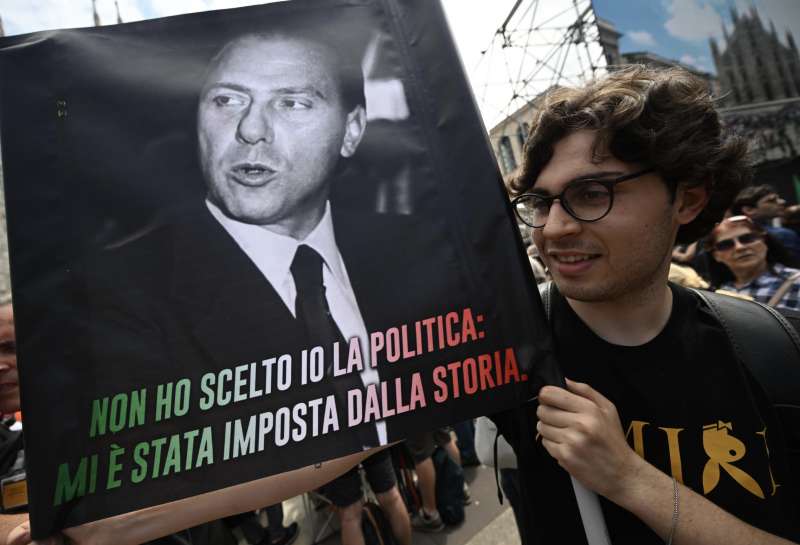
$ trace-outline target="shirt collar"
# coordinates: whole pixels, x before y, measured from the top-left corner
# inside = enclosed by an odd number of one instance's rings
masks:
[[[734,281],[727,282],[721,287],[724,289],[732,289],[736,291],[749,290],[753,290],[773,284],[777,280],[783,280],[783,272],[785,267],[778,263],[771,265],[769,265],[766,271],[743,286],[737,288]]]
[[[338,248],[336,244],[334,228],[332,218],[330,202],[326,202],[325,212],[321,220],[318,224],[306,238],[297,244],[306,244],[318,252],[328,266],[335,278],[340,282],[345,283],[345,274]]]
[[[319,253],[338,282],[347,282],[335,239],[330,203],[326,202],[324,215],[318,224],[302,242],[289,236],[279,234],[263,227],[238,221],[227,216],[211,200],[206,200],[206,205],[216,220],[220,223],[263,273],[272,284],[278,286],[290,273],[290,268],[299,244],[306,244]]]

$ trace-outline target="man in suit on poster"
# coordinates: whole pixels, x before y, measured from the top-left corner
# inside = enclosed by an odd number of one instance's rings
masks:
[[[198,112],[198,133],[201,164],[208,190],[207,208],[266,278],[309,341],[327,347],[355,336],[367,341],[367,331],[344,261],[337,245],[329,200],[330,184],[339,160],[353,155],[367,127],[362,80],[347,73],[360,74],[360,67],[349,67],[314,43],[278,37],[248,36],[228,44],[214,59],[201,94]],[[410,521],[395,482],[391,459],[386,451],[364,461],[368,477],[401,543],[410,543]],[[356,542],[361,534],[361,494],[359,474],[355,468],[326,487],[326,493],[339,508],[343,537]],[[334,389],[340,416],[347,411],[347,390],[378,382],[378,371],[368,365],[360,372],[335,381]],[[386,444],[386,423],[382,421],[355,428],[353,449]]]
[[[380,420],[348,428],[347,392],[409,373],[414,364],[372,367],[366,361],[363,370],[331,378],[331,346],[339,340],[340,362],[347,359],[348,340],[358,336],[368,358],[367,334],[461,307],[441,299],[441,294],[452,293],[456,301],[465,291],[455,252],[411,217],[387,217],[332,205],[329,198],[333,181],[340,181],[341,162],[355,154],[366,128],[364,82],[360,64],[347,59],[317,37],[280,32],[240,36],[224,46],[211,61],[199,96],[197,119],[199,159],[207,190],[205,203],[185,207],[165,223],[103,255],[100,264],[90,268],[90,316],[94,374],[108,394],[193,376],[191,408],[198,407],[199,375],[292,353],[291,387],[284,391],[272,390],[271,394],[194,413],[202,422],[223,422],[334,395],[340,427],[334,441],[323,433],[312,437],[310,408],[306,439],[271,451],[270,467],[276,471],[404,438],[417,415],[412,411],[392,418],[390,429]],[[326,375],[320,382],[301,384],[301,351],[316,346],[325,349]],[[213,478],[198,472],[175,480],[176,495],[195,478],[219,487],[237,481],[230,472]],[[175,432],[186,425],[168,420],[129,433],[140,440],[152,438],[155,429]],[[263,474],[264,461],[257,456],[238,457],[237,464]],[[210,388],[224,387],[220,377]],[[396,403],[393,389],[388,404]]]
[[[197,118],[200,161],[208,191],[206,203],[208,210],[263,275],[280,299],[281,310],[292,314],[296,326],[306,334],[305,346],[322,345],[326,350],[338,340],[342,345],[354,336],[366,340],[367,332],[336,238],[329,199],[331,182],[340,159],[353,156],[367,127],[361,66],[343,60],[317,42],[278,35],[248,35],[228,43],[212,61],[201,92]],[[362,448],[386,443],[385,423],[358,429]],[[357,374],[346,380],[336,380],[340,412],[345,406],[346,390],[360,386]],[[361,374],[364,385],[378,381],[377,372],[368,365]]]

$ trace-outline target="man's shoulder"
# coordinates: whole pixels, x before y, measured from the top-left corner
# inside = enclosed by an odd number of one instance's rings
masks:
[[[88,281],[99,287],[106,285],[112,288],[137,288],[149,291],[162,291],[170,285],[170,278],[206,264],[213,265],[213,255],[220,239],[224,239],[225,234],[221,227],[215,228],[213,219],[208,212],[197,206],[188,206],[169,210],[159,214],[146,225],[115,238],[85,260]]]
[[[352,210],[332,203],[332,212],[337,244],[350,273],[350,267],[357,262],[359,268],[370,273],[392,274],[412,279],[440,273],[442,277],[454,278],[460,262],[455,250],[455,246],[449,238],[447,227],[443,219],[432,218],[419,214],[387,214]]]
[[[781,234],[793,238],[800,237],[794,230],[781,226],[766,225],[765,227],[768,232]]]
[[[800,247],[800,236],[798,233],[791,229],[779,226],[765,226],[766,230],[772,235],[782,242],[796,249],[796,248]]]
[[[404,240],[393,240],[396,235],[405,235],[405,239],[414,239],[425,238],[434,240],[438,237],[432,236],[431,229],[432,222],[416,214],[391,214],[360,210],[336,203],[332,203],[331,208],[332,216],[337,239],[342,237],[349,238],[354,237],[369,241],[380,241],[398,243],[402,244]],[[427,233],[427,238],[423,235]]]

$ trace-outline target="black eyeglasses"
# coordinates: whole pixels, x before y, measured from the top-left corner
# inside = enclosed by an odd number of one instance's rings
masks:
[[[552,203],[557,199],[566,212],[572,217],[579,221],[586,222],[592,222],[600,220],[608,214],[613,206],[614,194],[614,188],[617,184],[640,177],[656,169],[649,168],[644,170],[611,179],[579,179],[569,182],[560,194],[552,196],[546,196],[534,193],[525,193],[513,199],[512,205],[519,219],[528,226],[535,228],[542,228],[546,223]]]
[[[763,235],[756,233],[750,232],[744,234],[719,241],[714,244],[713,248],[717,251],[729,251],[735,247],[735,240],[741,245],[748,245],[754,243],[763,239]]]

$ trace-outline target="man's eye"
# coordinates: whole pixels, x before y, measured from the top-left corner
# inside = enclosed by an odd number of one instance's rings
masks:
[[[550,203],[543,198],[536,198],[531,201],[529,205],[534,211],[541,212],[548,211],[550,207]]]
[[[212,100],[216,106],[220,107],[237,106],[241,106],[245,104],[245,99],[241,97],[234,96],[228,95],[217,95],[212,98]]]
[[[591,202],[606,199],[608,195],[607,191],[604,187],[597,184],[589,184],[582,187],[578,188],[577,195],[578,199],[584,202]]]
[[[277,105],[279,109],[288,110],[303,110],[310,109],[312,105],[310,101],[308,100],[293,98],[282,98],[278,100]]]

